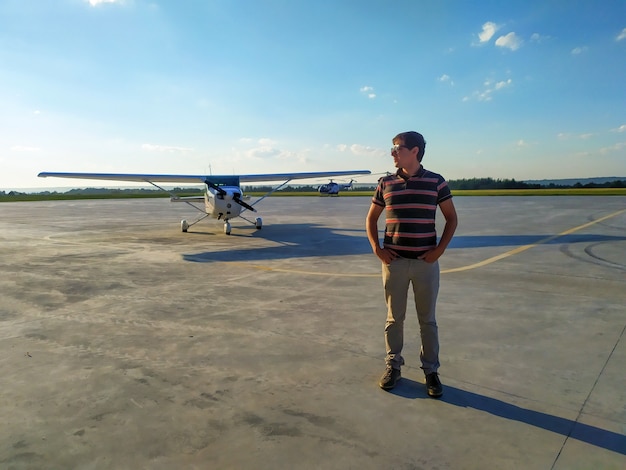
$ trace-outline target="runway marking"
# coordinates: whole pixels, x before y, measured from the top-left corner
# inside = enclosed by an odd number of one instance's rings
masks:
[[[373,273],[369,274],[365,273],[338,273],[336,272],[332,273],[328,272],[310,271],[282,268],[276,268],[268,266],[252,264],[244,262],[227,262],[230,264],[240,265],[246,267],[250,267],[261,270],[275,272],[280,272],[294,274],[302,274],[307,275],[322,276],[326,277],[331,276],[354,277],[379,277],[381,273]]]
[[[605,216],[593,221],[581,225],[564,231],[556,235],[551,236],[532,244],[522,246],[496,256],[487,259],[477,263],[461,267],[442,270],[441,273],[459,272],[482,267],[508,257],[515,255],[539,245],[546,243],[562,236],[570,234],[593,225],[600,222],[616,216],[626,211],[626,209],[624,209]]]
[[[547,237],[535,243],[521,246],[501,254],[492,257],[476,263],[464,266],[442,270],[441,274],[466,271],[488,265],[500,260],[520,253],[542,244],[544,244],[563,236],[571,234],[588,227],[626,212],[626,208],[587,223],[566,230],[558,234]],[[235,264],[266,271],[319,276],[366,277],[379,277],[381,273],[347,273],[316,272],[283,268],[278,268],[262,265],[251,264],[244,262],[229,262],[229,264]]]

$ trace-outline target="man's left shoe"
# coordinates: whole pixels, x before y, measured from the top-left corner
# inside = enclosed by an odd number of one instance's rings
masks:
[[[437,373],[433,372],[426,375],[426,382],[427,392],[430,397],[437,398],[441,397],[443,394],[443,388]]]

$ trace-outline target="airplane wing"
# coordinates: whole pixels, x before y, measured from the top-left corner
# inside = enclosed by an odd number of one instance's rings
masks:
[[[266,182],[298,179],[321,178],[365,174],[371,174],[370,170],[353,170],[351,171],[313,172],[287,173],[265,174],[239,175],[191,175],[145,174],[104,173],[44,172],[39,173],[37,177],[52,177],[82,179],[110,180],[119,181],[144,182],[200,183],[204,183],[208,180],[213,181],[227,180],[237,178],[242,182]]]
[[[326,178],[342,176],[371,174],[370,170],[354,170],[350,171],[317,172],[288,173],[278,174],[239,175],[239,177],[241,182],[257,182],[285,180],[300,179]]]

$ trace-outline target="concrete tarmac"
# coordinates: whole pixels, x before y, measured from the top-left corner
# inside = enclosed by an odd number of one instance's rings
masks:
[[[265,225],[260,231],[242,221],[233,222],[232,236],[223,235],[221,222],[204,221],[182,234],[178,222],[195,217],[191,208],[162,199],[0,203],[0,380],[0,469],[624,469],[626,461],[626,197],[455,197],[460,228],[440,263],[442,271],[438,310],[444,395],[440,400],[428,398],[420,365],[417,319],[410,306],[406,321],[403,379],[395,390],[386,393],[376,384],[384,369],[384,303],[379,262],[371,252],[364,229],[369,197],[292,198],[270,197],[258,206]]]

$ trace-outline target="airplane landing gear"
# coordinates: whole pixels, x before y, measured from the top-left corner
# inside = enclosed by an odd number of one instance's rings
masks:
[[[181,228],[182,232],[187,232],[189,227],[187,220],[182,220],[181,223]]]
[[[231,233],[231,226],[230,222],[226,221],[224,224],[224,232],[226,235],[230,235]]]
[[[260,218],[256,218],[255,222],[255,226],[257,230],[260,230],[262,227],[262,219]]]

